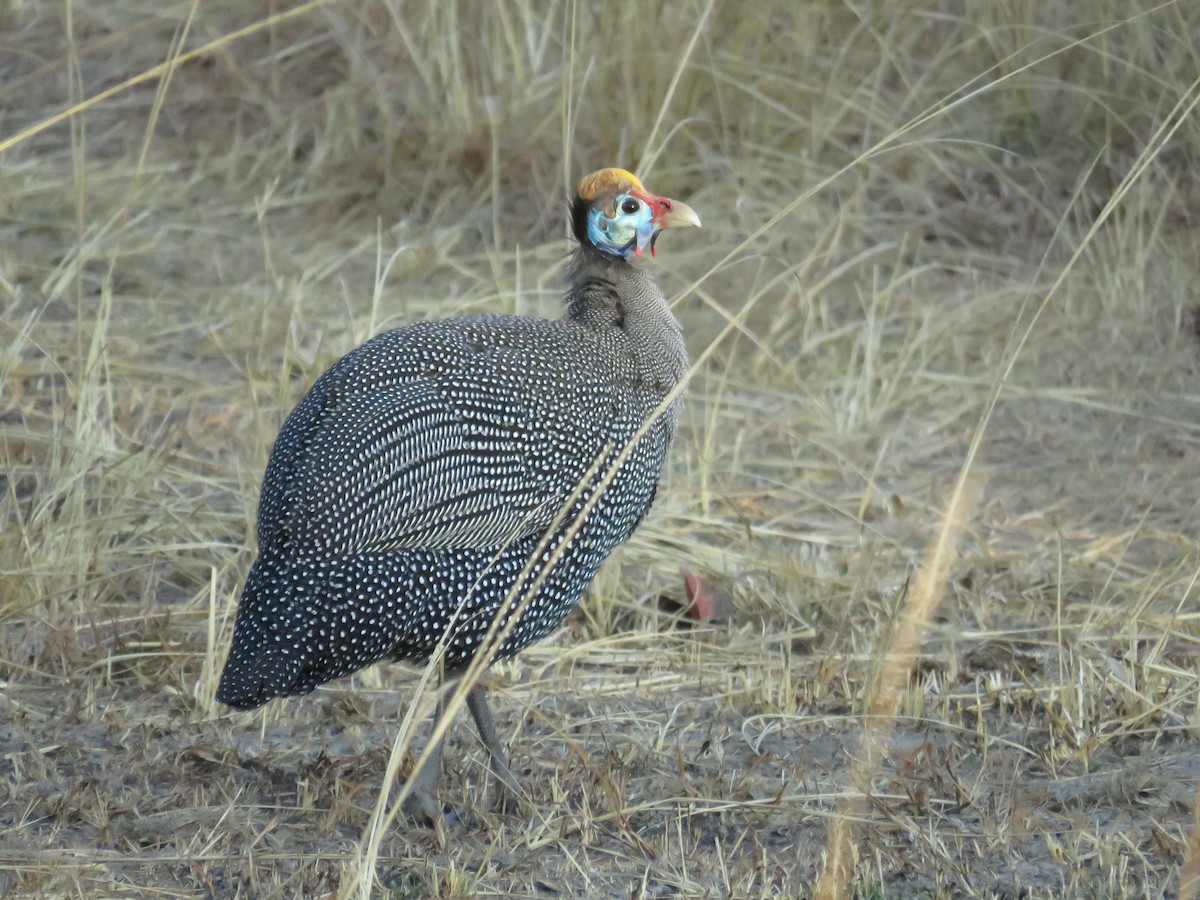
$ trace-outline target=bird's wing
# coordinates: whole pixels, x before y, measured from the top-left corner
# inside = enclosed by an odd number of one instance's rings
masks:
[[[583,413],[593,404],[608,403],[601,385],[591,384],[562,393],[524,390],[510,378],[496,378],[497,365],[470,366],[458,359],[436,371],[381,366],[369,353],[355,362],[352,354],[323,377],[291,415],[278,437],[264,482],[259,519],[260,543],[294,543],[337,555],[385,549],[495,546],[546,529],[606,441],[603,427],[564,428],[547,404]]]

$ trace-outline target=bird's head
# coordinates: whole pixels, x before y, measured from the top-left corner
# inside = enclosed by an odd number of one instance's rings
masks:
[[[606,254],[626,260],[641,256],[646,248],[654,255],[656,238],[663,228],[678,226],[700,226],[700,220],[696,213],[684,203],[649,193],[636,176],[626,170],[606,167],[581,179],[571,207],[574,234],[581,244],[589,245]]]

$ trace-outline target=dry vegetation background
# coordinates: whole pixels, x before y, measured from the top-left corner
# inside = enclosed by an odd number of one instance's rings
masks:
[[[1199,550],[1200,187],[1198,3],[765,0],[668,3],[493,2],[127,3],[13,0],[0,8],[0,895],[61,897],[558,896],[1161,897],[1180,891],[1200,774]],[[240,585],[251,559],[257,483],[281,418],[326,366],[371,333],[417,319],[488,310],[556,316],[565,254],[564,199],[580,174],[610,163],[638,169],[652,189],[690,202],[706,227],[661,240],[658,269],[698,359],[687,414],[656,509],[560,635],[495,671],[494,710],[535,809],[518,818],[491,811],[484,754],[462,717],[448,744],[443,799],[455,810],[444,833],[383,820],[384,773],[414,696],[415,672],[384,666],[253,714],[229,714],[211,701]],[[723,602],[718,621],[687,627],[662,599],[682,597],[681,569],[700,574]],[[901,656],[907,621],[924,651],[917,661]],[[961,535],[942,514],[961,497]]]

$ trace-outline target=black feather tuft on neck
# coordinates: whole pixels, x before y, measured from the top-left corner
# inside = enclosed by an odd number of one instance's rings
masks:
[[[570,203],[570,218],[573,235],[580,244],[588,247],[592,246],[588,233],[588,221],[589,203],[577,194]]]

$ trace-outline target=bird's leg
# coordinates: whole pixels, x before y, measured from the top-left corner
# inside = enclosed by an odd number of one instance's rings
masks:
[[[498,739],[491,713],[486,700],[486,690],[483,684],[477,682],[467,693],[467,703],[482,741],[489,752],[491,770],[499,782],[499,808],[506,813],[514,811],[517,800],[522,794],[521,786],[512,770],[507,756]]]
[[[437,827],[443,822],[443,811],[437,799],[437,789],[440,781],[443,749],[447,730],[435,743],[425,764],[418,770],[410,774],[408,782],[412,787],[404,805],[405,813],[413,820]],[[443,691],[439,698],[433,726],[444,716],[448,693]]]

